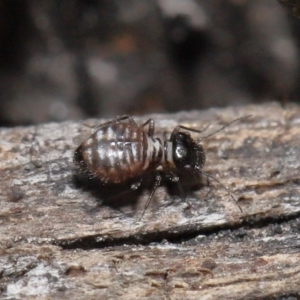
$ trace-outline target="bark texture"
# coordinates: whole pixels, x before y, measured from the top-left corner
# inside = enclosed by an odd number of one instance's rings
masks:
[[[300,211],[300,107],[295,105],[281,106],[275,103],[227,108],[227,109],[185,112],[169,115],[152,115],[156,122],[157,136],[169,132],[178,124],[193,128],[202,129],[210,125],[202,134],[191,134],[196,138],[213,132],[239,116],[253,115],[202,141],[208,159],[203,170],[225,185],[238,201],[242,213],[224,188],[213,180],[196,188],[191,183],[196,180],[182,176],[181,180],[184,193],[179,192],[176,186],[165,184],[157,189],[154,198],[142,219],[138,221],[151,188],[151,183],[132,194],[127,194],[102,204],[103,196],[108,188],[94,185],[80,181],[74,176],[73,155],[75,149],[90,133],[91,129],[80,122],[51,123],[37,126],[6,129],[2,128],[0,132],[0,246],[0,268],[1,298],[6,299],[62,299],[266,299],[271,299],[290,296],[300,297],[300,255],[299,251]],[[91,127],[105,120],[86,120]],[[139,123],[148,120],[149,116],[137,119]]]

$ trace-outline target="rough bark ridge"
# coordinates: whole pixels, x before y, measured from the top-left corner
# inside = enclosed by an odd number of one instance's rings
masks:
[[[274,103],[216,110],[197,111],[166,115],[155,115],[157,135],[171,131],[177,124],[200,129],[210,125],[203,134],[207,134],[238,117],[251,114],[252,117],[235,123],[213,136],[202,141],[208,158],[203,169],[226,185],[237,199],[243,213],[238,208],[223,188],[213,181],[198,188],[191,188],[190,179],[182,178],[185,196],[177,192],[176,188],[164,185],[156,191],[155,198],[141,221],[137,221],[149,192],[147,188],[101,205],[102,187],[88,187],[74,179],[73,154],[74,150],[91,129],[78,122],[54,123],[22,128],[0,129],[0,202],[0,237],[1,249],[0,264],[1,298],[30,299],[36,297],[40,299],[220,299],[271,299],[286,296],[299,296],[300,286],[299,245],[300,217],[300,178],[299,174],[300,156],[300,106],[290,105],[284,108]],[[90,120],[84,123],[98,124],[104,120]],[[139,122],[149,118],[145,115]]]

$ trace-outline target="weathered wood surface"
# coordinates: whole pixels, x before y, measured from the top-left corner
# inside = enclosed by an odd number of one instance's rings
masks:
[[[229,188],[238,200],[243,212],[242,214],[227,193],[214,182],[187,194],[189,205],[177,193],[169,193],[165,186],[158,189],[155,198],[141,221],[137,221],[147,198],[148,190],[142,190],[133,203],[125,201],[120,208],[109,205],[100,205],[98,210],[90,212],[101,196],[101,190],[97,192],[79,186],[74,179],[73,154],[75,148],[89,133],[90,129],[79,122],[56,123],[24,128],[0,129],[0,162],[0,239],[1,247],[0,266],[1,298],[6,299],[28,299],[37,297],[44,299],[251,299],[259,298],[270,299],[276,296],[300,296],[300,254],[299,249],[300,213],[300,106],[290,105],[284,108],[276,104],[265,104],[223,109],[155,116],[157,133],[169,132],[178,124],[200,129],[212,124],[203,134],[214,131],[224,124],[240,116],[252,114],[252,117],[233,124],[224,130],[202,142],[207,152],[207,160],[204,170],[218,179]],[[98,124],[101,120],[87,122]]]

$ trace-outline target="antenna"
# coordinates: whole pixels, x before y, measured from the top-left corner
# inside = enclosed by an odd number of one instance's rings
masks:
[[[243,212],[236,199],[232,194],[229,189],[218,180],[212,176],[203,171],[199,168],[197,168],[197,171],[202,174],[218,183],[228,194],[235,203],[241,212],[243,213]],[[219,129],[212,133],[198,139],[197,141],[198,145],[202,140],[211,136],[221,131],[225,128],[238,121],[251,117],[253,115],[248,115],[236,119],[227,124],[226,124]]]
[[[253,115],[246,115],[248,116],[244,116],[236,119],[227,124],[226,124],[219,129],[212,133],[198,139],[197,141],[198,145],[202,140],[214,135],[215,134],[221,131],[232,124],[240,120],[248,118],[252,116]]]
[[[242,214],[243,212],[242,208],[238,205],[238,201],[236,199],[232,194],[229,189],[218,180],[217,179],[198,168],[197,171],[202,174],[218,183],[228,194],[235,203],[241,212]]]

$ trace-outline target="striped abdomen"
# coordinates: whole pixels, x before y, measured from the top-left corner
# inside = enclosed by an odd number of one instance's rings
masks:
[[[84,171],[106,183],[110,182],[115,183],[123,182],[128,179],[136,177],[143,174],[146,169],[155,161],[160,160],[162,155],[162,150],[161,143],[157,140],[153,140],[145,133],[143,129],[128,123],[116,123],[101,127],[90,136],[76,151],[75,156],[80,157],[80,167],[86,169]]]

